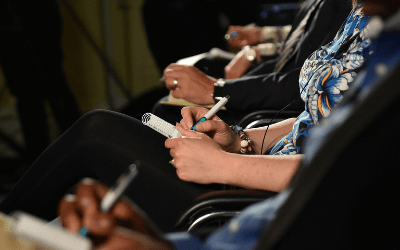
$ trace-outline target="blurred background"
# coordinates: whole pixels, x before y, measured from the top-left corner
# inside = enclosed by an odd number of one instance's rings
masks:
[[[45,0],[39,2],[23,0],[0,0],[0,39],[7,38],[11,29],[26,34],[24,22],[28,23],[29,29],[46,32],[46,25],[36,25],[35,21],[46,22],[47,14],[54,14],[55,10],[43,8],[48,2],[55,5],[59,12],[56,17],[61,20],[61,36],[62,68],[67,83],[81,114],[94,109],[106,109],[120,111],[137,118],[150,110],[155,101],[168,93],[159,79],[165,66],[182,58],[209,51],[213,47],[226,49],[224,36],[229,25],[246,25],[252,22],[259,26],[268,25],[286,25],[292,22],[298,1],[260,0],[255,1],[221,0],[85,0]],[[18,101],[11,92],[4,69],[7,60],[3,59],[0,71],[0,189],[7,190],[14,184],[31,163],[33,159],[26,159],[26,147],[17,108]],[[46,102],[45,108],[49,137],[47,144],[55,140],[63,131],[54,115],[54,108]],[[29,78],[30,61],[25,61],[26,67],[20,67],[15,71],[22,76]],[[8,52],[12,56],[15,50],[19,50],[18,45],[8,48],[2,43],[2,50]],[[31,20],[23,19],[27,14]],[[13,58],[20,61],[24,59]],[[29,120],[24,121],[29,124]]]

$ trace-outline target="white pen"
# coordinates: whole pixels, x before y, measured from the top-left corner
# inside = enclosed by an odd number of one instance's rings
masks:
[[[127,171],[120,176],[114,185],[107,193],[102,200],[100,206],[100,208],[102,212],[108,212],[119,198],[137,174],[138,172],[137,168],[140,164],[140,161],[136,160],[134,164],[132,164],[129,166]]]
[[[228,100],[230,97],[228,94],[227,96],[223,98],[217,103],[200,119],[190,128],[195,131],[195,126],[199,123],[205,121],[209,119],[219,111],[228,101]]]
[[[137,175],[138,171],[137,169],[140,165],[140,161],[136,160],[133,164],[129,165],[128,169],[119,177],[113,187],[110,188],[110,189],[103,198],[100,204],[100,210],[105,213],[109,211],[120,197],[132,181]],[[89,233],[86,227],[82,226],[79,233],[82,235],[86,235]]]

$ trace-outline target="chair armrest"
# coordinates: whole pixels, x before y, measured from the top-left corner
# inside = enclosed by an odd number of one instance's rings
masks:
[[[224,190],[207,193],[196,198],[189,208],[180,218],[176,224],[177,229],[182,229],[189,230],[197,229],[211,222],[221,220],[226,221],[237,214],[246,207],[254,203],[262,201],[275,195],[276,193],[274,192],[258,190],[248,190]]]
[[[296,117],[302,113],[299,111],[287,111],[285,110],[280,112],[277,110],[262,110],[264,111],[259,111],[253,112],[249,114],[244,117],[239,121],[238,125],[244,128],[254,128],[268,125],[270,123],[272,124],[286,119]]]

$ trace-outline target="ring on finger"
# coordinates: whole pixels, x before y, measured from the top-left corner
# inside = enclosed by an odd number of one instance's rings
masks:
[[[172,165],[174,165],[174,159],[173,159],[168,162]]]
[[[173,80],[174,87],[177,87],[178,84],[178,80],[176,79]]]

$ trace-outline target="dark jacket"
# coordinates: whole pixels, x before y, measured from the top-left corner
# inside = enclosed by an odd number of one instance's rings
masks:
[[[304,102],[300,99],[299,82],[298,84],[300,70],[304,62],[310,54],[320,47],[332,41],[337,32],[346,19],[352,8],[351,1],[345,0],[323,0],[310,16],[306,25],[305,30],[296,46],[289,58],[289,60],[280,72],[272,73],[277,60],[271,60],[264,63],[239,79],[227,80],[223,90],[223,94],[232,96],[226,106],[230,110],[242,113],[247,113],[258,110],[280,110],[292,101],[297,99],[287,110],[304,110]],[[292,32],[298,25],[307,13],[309,9],[316,0],[310,0],[301,8],[292,26]]]

